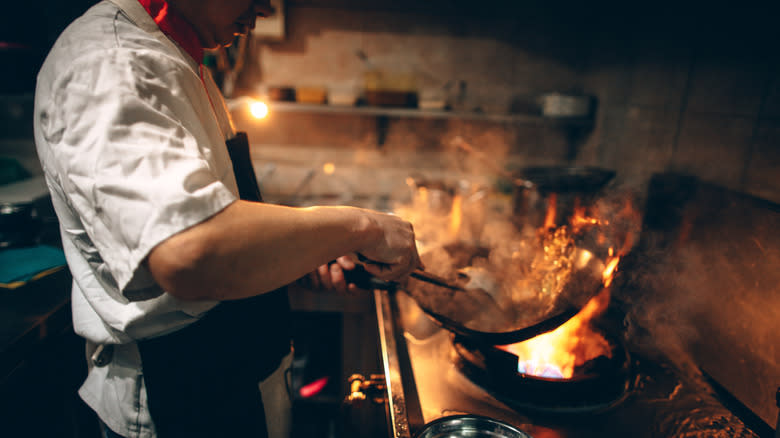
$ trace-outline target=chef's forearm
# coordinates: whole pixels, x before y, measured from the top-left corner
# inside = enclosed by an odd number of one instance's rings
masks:
[[[264,293],[289,283],[339,256],[372,246],[383,237],[383,231],[372,218],[370,212],[352,207],[327,207],[295,208],[238,201],[208,220],[169,238],[153,249],[148,258],[148,265],[152,274],[165,290],[182,299],[237,299]]]

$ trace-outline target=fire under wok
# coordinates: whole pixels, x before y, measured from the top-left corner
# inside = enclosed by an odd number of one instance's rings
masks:
[[[486,344],[505,345],[523,341],[557,328],[578,313],[588,301],[603,289],[603,275],[607,264],[593,252],[580,247],[570,247],[547,269],[534,269],[531,273],[523,272],[522,265],[509,270],[519,272],[516,276],[501,278],[507,271],[504,266],[499,272],[488,265],[477,263],[486,250],[465,245],[453,245],[438,249],[448,253],[455,269],[432,280],[428,274],[413,275],[403,285],[374,278],[360,267],[347,273],[347,280],[363,288],[392,290],[399,289],[410,296],[426,314],[443,327],[455,333]],[[425,266],[436,266],[436,250],[421,254]]]

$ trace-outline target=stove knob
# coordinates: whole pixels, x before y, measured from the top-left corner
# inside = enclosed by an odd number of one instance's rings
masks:
[[[362,374],[353,374],[348,379],[350,392],[345,401],[349,403],[357,401],[363,401],[370,397],[375,403],[380,404],[384,402],[384,392],[385,388],[384,375],[380,374],[372,374],[368,380]]]
[[[365,377],[359,374],[352,374],[348,379],[350,391],[349,395],[347,397],[347,402],[362,401],[366,399],[366,395],[362,390],[365,383]]]

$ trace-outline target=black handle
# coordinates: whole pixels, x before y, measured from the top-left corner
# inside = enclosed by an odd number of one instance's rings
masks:
[[[371,274],[360,264],[356,264],[355,268],[351,270],[343,270],[344,276],[347,283],[354,283],[357,287],[368,290],[378,289],[391,291],[397,289],[398,283],[391,281],[382,280],[375,277]]]

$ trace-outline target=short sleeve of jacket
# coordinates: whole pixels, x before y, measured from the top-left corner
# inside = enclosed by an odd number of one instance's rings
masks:
[[[212,216],[237,199],[235,193],[224,184],[231,169],[215,157],[215,148],[225,148],[224,142],[203,126],[204,115],[211,108],[202,108],[202,86],[196,73],[183,62],[159,52],[120,49],[80,57],[55,80],[50,99],[40,115],[43,135],[51,147],[58,177],[71,206],[78,214],[88,234],[123,293],[136,275],[149,276],[139,272],[141,264],[152,248],[167,238]]]

